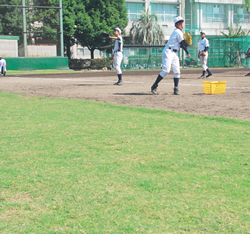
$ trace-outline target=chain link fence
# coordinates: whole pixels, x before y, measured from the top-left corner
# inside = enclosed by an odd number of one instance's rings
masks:
[[[250,44],[250,37],[234,37],[232,38],[210,38],[209,41],[210,45],[209,49],[209,53],[208,66],[213,67],[247,67],[248,63],[245,54]],[[156,69],[162,69],[162,52],[164,48],[164,45],[160,46],[148,46],[124,45],[122,67],[123,70]],[[199,50],[198,45],[199,36],[196,37],[198,38],[194,38],[195,43],[188,48],[190,52],[190,58],[186,58],[186,54],[179,54],[180,58],[180,65],[185,68],[197,67],[201,66],[198,58],[198,54]]]
[[[10,50],[17,50],[16,54],[19,57],[44,57],[63,56],[62,47],[63,47],[62,32],[60,25],[61,19],[60,10],[62,9],[60,6],[60,0],[54,0],[53,2],[46,0],[14,0],[10,1],[6,0],[0,0],[0,56],[5,57],[15,57],[13,56],[7,56],[12,54]],[[17,46],[14,46],[13,40],[16,40]]]

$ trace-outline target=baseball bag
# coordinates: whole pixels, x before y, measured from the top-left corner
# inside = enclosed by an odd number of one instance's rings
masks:
[[[191,37],[190,33],[186,32],[188,33],[184,33],[183,36],[185,42],[187,46],[191,46],[192,44],[192,35]]]
[[[111,35],[110,34],[106,32],[102,32],[100,36],[103,38],[107,38]]]

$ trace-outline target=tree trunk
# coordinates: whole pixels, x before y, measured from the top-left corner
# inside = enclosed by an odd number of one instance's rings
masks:
[[[70,60],[71,56],[70,44],[67,44],[66,46],[66,50],[67,56]]]
[[[91,59],[94,59],[94,52],[95,48],[92,48],[90,49],[91,53]]]

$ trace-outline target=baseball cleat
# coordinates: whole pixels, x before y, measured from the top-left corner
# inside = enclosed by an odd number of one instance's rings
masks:
[[[151,90],[152,94],[157,95],[158,95],[157,90],[157,88],[154,88],[152,85]]]
[[[113,84],[116,85],[120,86],[124,83],[121,81],[119,81]]]
[[[201,76],[197,78],[199,79],[204,79],[205,77],[205,75],[201,75]]]
[[[249,73],[244,76],[250,76],[250,73]]]
[[[174,95],[180,95],[179,91],[177,87],[175,87],[174,90]]]
[[[212,74],[211,72],[210,74],[209,74],[206,76],[207,78],[213,75]]]
[[[3,72],[3,76],[7,75],[6,74],[6,72]]]

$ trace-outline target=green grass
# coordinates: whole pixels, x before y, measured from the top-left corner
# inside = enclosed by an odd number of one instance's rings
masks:
[[[249,192],[250,121],[192,115],[142,108],[135,108],[78,100],[57,98],[53,99],[38,97],[21,97],[16,94],[0,93],[0,166],[1,170],[0,185],[0,233],[7,233],[136,233],[203,233],[249,233],[250,228],[249,217]]]

